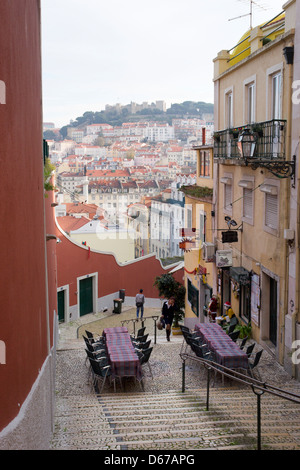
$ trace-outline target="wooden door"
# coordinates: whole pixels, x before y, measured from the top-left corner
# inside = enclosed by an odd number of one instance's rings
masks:
[[[79,281],[81,282],[80,283],[80,316],[84,316],[85,315],[93,312],[93,279],[94,278],[90,277]]]

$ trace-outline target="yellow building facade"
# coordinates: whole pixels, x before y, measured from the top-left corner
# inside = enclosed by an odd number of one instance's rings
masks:
[[[182,188],[185,195],[185,228],[182,229],[182,239],[181,246],[184,251],[184,265],[186,294],[185,309],[185,324],[191,328],[197,323],[205,321],[206,313],[206,309],[213,291],[213,277],[212,262],[214,258],[213,232],[214,222],[213,199],[213,147],[205,145],[193,148],[197,154],[197,185],[187,186]]]
[[[252,327],[252,337],[270,351],[282,365],[287,354],[285,335],[286,316],[289,310],[288,302],[289,262],[290,194],[295,185],[295,160],[291,151],[293,54],[295,27],[295,14],[296,2],[292,0],[283,5],[285,12],[265,24],[251,30],[240,40],[238,46],[229,51],[220,51],[214,62],[215,120],[214,151],[214,191],[216,224],[213,236],[216,253],[216,259],[212,269],[215,282],[213,289],[219,294],[221,314],[225,300],[229,301],[241,324]]]

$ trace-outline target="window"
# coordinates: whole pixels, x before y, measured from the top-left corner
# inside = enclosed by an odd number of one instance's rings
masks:
[[[224,190],[223,195],[224,193],[224,198],[223,211],[231,215],[232,215],[232,202],[233,198],[232,183],[232,179],[231,175],[226,177],[226,175],[220,179],[220,183],[224,184]]]
[[[192,209],[188,208],[187,207],[186,216],[186,227],[188,228],[192,228]]]
[[[202,210],[200,210],[199,215],[199,241],[203,242],[201,243],[205,242],[205,228],[206,216],[204,211]]]
[[[284,64],[280,63],[271,67],[267,71],[267,98],[268,102],[267,109],[267,120],[282,119],[282,77],[283,65]]]
[[[247,90],[248,99],[247,100],[247,123],[250,124],[254,122],[255,122],[255,86],[253,82],[252,84],[248,85]]]
[[[260,189],[265,195],[264,220],[264,230],[274,235],[278,235],[279,208],[279,187],[277,182],[273,181],[268,181],[262,185]]]
[[[234,92],[230,91],[226,93],[225,104],[225,110],[226,114],[225,118],[226,124],[225,128],[232,128],[233,126],[233,93]]]
[[[232,188],[231,184],[225,184],[224,189],[224,207],[226,211],[232,211]]]
[[[192,310],[198,317],[199,315],[199,291],[193,286],[191,281],[188,278],[188,300],[190,304]]]
[[[278,73],[272,76],[272,104],[271,119],[281,119],[281,73]]]
[[[199,176],[205,177],[206,176],[210,176],[210,163],[209,152],[205,151],[200,151],[199,173]]]
[[[277,229],[278,225],[278,195],[266,194],[265,205],[265,225],[271,228],[272,229]]]
[[[239,186],[243,188],[242,207],[242,219],[243,221],[248,223],[253,224],[253,213],[254,197],[253,192],[254,184],[254,180],[246,177],[244,180],[240,180],[238,184]]]

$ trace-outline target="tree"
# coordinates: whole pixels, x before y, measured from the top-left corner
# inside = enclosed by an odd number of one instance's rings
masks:
[[[171,273],[162,274],[162,275],[155,278],[154,286],[157,287],[160,296],[162,296],[167,299],[174,297],[175,299],[175,309],[173,326],[178,328],[180,321],[184,318],[185,298],[186,289],[182,284],[175,280]]]

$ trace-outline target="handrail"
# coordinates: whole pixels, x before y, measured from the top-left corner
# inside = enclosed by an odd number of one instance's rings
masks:
[[[148,319],[152,319],[154,322],[154,344],[156,344],[157,331],[157,327],[156,323],[159,317],[159,315],[152,315],[152,316],[140,318],[134,318],[126,320],[122,320],[121,323],[123,327],[126,322],[127,324],[131,322],[133,323],[133,333],[135,336],[135,327],[136,323],[141,322],[143,328],[144,326],[144,321]]]
[[[184,352],[179,354],[182,360],[182,392],[185,393],[185,362],[188,358],[204,365],[207,370],[207,388],[206,409],[209,410],[209,393],[210,371],[214,370],[222,375],[230,378],[240,383],[250,386],[253,392],[257,397],[257,450],[261,450],[261,396],[266,392],[270,394],[287,400],[300,405],[300,396],[298,395],[263,382],[234,370],[228,368],[220,364],[218,364],[210,360],[198,357]]]

